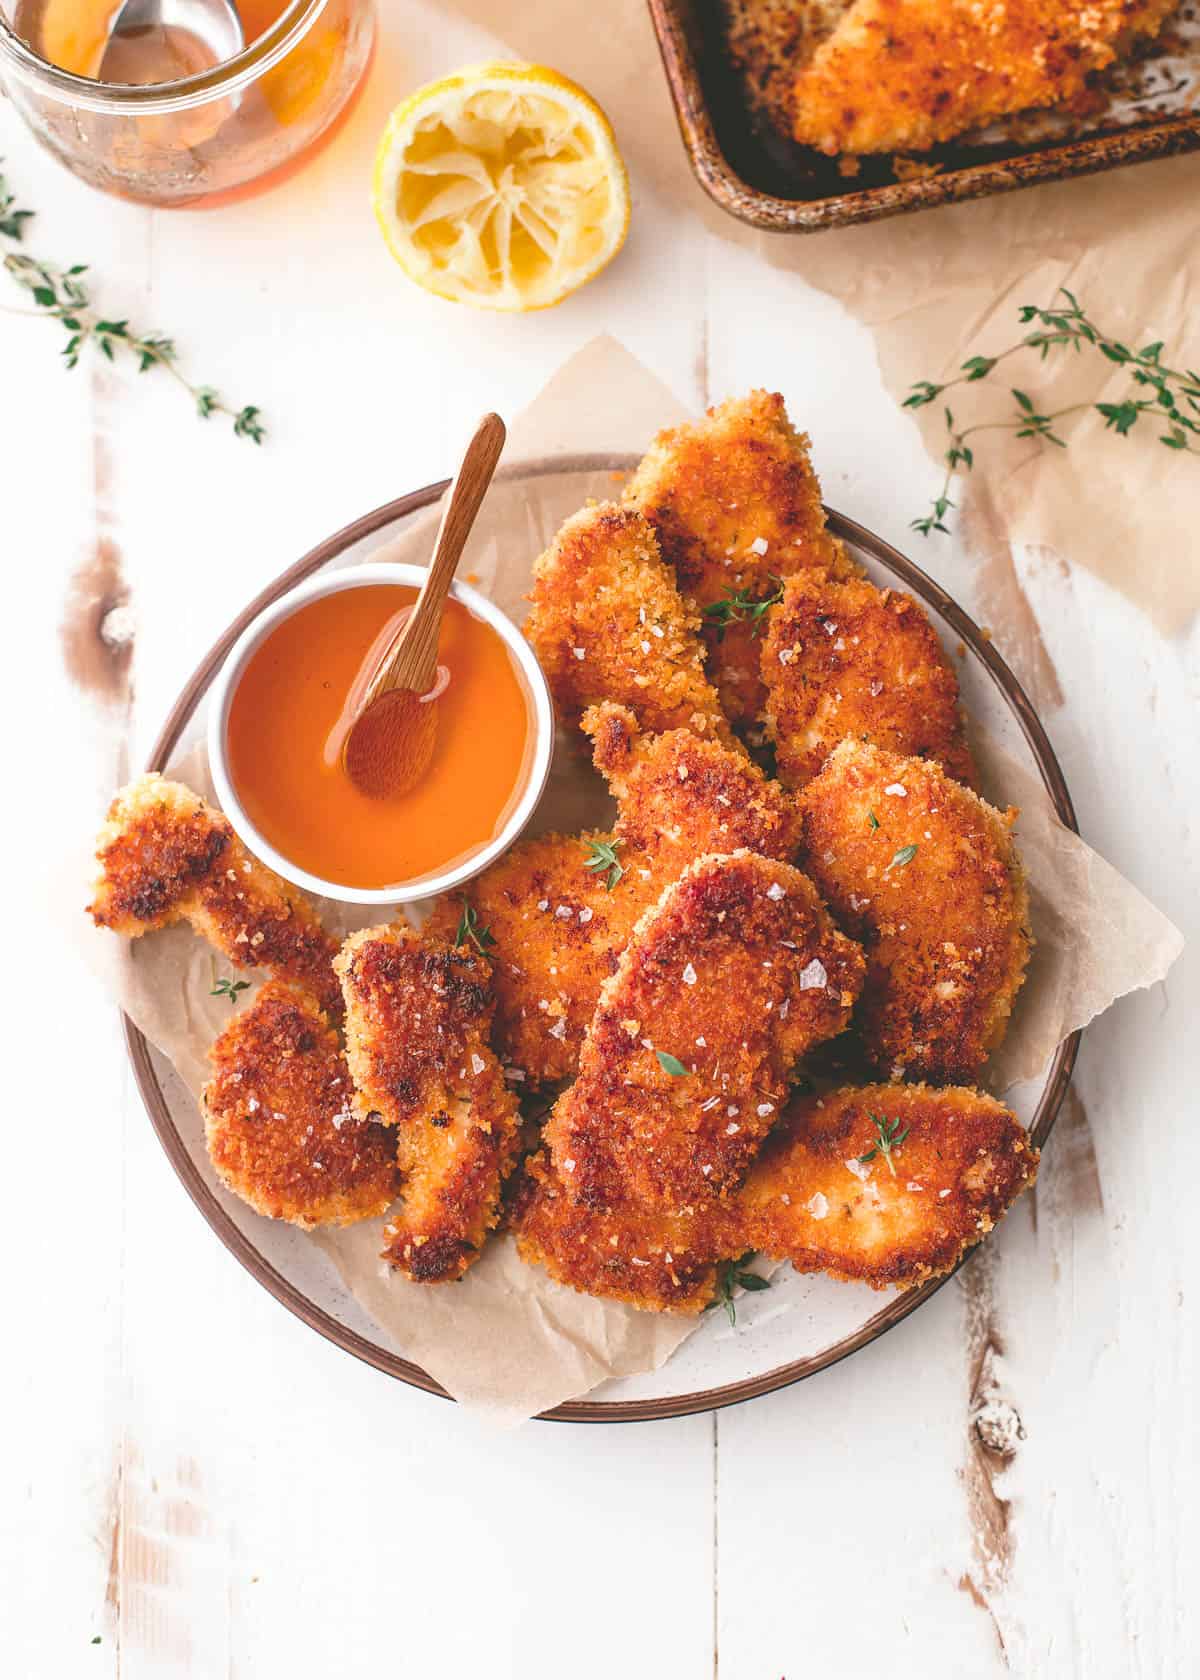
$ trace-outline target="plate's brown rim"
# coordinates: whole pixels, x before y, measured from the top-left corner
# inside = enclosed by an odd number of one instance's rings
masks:
[[[733,169],[717,137],[687,28],[675,0],[647,0],[684,147],[697,180],[721,210],[747,224],[766,231],[801,233],[874,221],[893,215],[1013,190],[1046,181],[1076,177],[1200,149],[1200,113],[1163,119],[1117,133],[1046,145],[1017,156],[946,171],[937,175],[810,200],[789,200],[753,187]]]
[[[281,1304],[327,1340],[380,1371],[435,1396],[453,1398],[426,1371],[347,1327],[316,1306],[265,1260],[229,1215],[199,1172],[175,1126],[144,1035],[126,1016],[122,1020],[133,1077],[160,1142],[190,1198],[230,1252]],[[942,1277],[897,1296],[855,1332],[822,1353],[728,1385],[665,1398],[630,1401],[581,1401],[565,1403],[541,1415],[544,1420],[592,1423],[650,1421],[723,1408],[790,1385],[831,1366],[897,1325],[949,1280]],[[944,618],[979,658],[1009,704],[1026,739],[1060,820],[1078,833],[1072,800],[1054,751],[1030,701],[1013,672],[971,618],[921,568],[853,520],[827,508],[831,528],[888,568]],[[171,709],[150,752],[145,769],[161,771],[234,641],[262,610],[356,542],[437,501],[450,483],[445,479],[387,503],[339,530],[274,579],[235,619],[197,666]],[[1030,1129],[1033,1142],[1040,1148],[1052,1129],[1071,1076],[1082,1034],[1078,1030],[1058,1047]],[[606,454],[553,457],[504,469],[502,478],[573,471],[627,471],[637,457]]]

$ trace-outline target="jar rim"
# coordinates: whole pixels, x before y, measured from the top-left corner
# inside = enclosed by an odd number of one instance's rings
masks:
[[[147,85],[109,84],[62,69],[42,57],[18,35],[4,15],[0,12],[0,70],[7,66],[73,105],[98,112],[154,114],[184,111],[242,90],[287,56],[325,10],[330,0],[291,0],[279,18],[242,52],[208,69],[174,81]]]

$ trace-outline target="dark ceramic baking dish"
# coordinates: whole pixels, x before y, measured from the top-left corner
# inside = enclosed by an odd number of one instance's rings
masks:
[[[1119,102],[1088,118],[1030,120],[1022,117],[991,129],[974,143],[954,142],[936,148],[927,155],[937,172],[899,179],[891,158],[862,158],[859,173],[848,181],[835,161],[781,139],[754,121],[738,75],[725,54],[719,0],[648,0],[685,148],[701,185],[723,210],[750,225],[770,231],[811,232],[996,193],[1200,149],[1200,109],[1184,110],[1200,89],[1200,36],[1194,4],[1184,4],[1179,21],[1184,40],[1173,29],[1169,49],[1157,47],[1123,76]]]

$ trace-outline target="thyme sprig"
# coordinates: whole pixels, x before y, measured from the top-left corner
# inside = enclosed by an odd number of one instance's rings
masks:
[[[214,984],[210,991],[210,996],[227,998],[231,1005],[235,1003],[239,994],[243,991],[249,989],[250,982],[243,980],[233,980],[228,977],[217,978],[214,973]]]
[[[903,406],[916,410],[941,399],[948,390],[988,379],[1001,362],[1032,348],[1044,362],[1053,350],[1094,351],[1110,363],[1127,369],[1133,385],[1119,402],[1079,402],[1046,412],[1024,389],[1008,387],[1015,406],[1007,418],[960,425],[948,405],[944,410],[948,446],[943,457],[946,468],[942,489],[934,499],[930,513],[911,522],[912,528],[927,536],[934,531],[947,532],[946,515],[956,505],[949,495],[955,476],[973,470],[976,455],[967,440],[982,432],[1004,430],[1066,449],[1068,440],[1060,434],[1059,422],[1079,412],[1093,409],[1118,436],[1127,437],[1144,415],[1161,427],[1156,440],[1173,451],[1200,454],[1200,372],[1168,366],[1162,360],[1165,345],[1157,340],[1137,350],[1107,334],[1091,320],[1073,293],[1062,287],[1049,309],[1025,304],[1019,311],[1020,324],[1034,327],[1016,343],[992,356],[974,355],[962,364],[957,376],[940,383],[925,380],[915,383]]]
[[[765,627],[767,612],[783,598],[783,579],[772,575],[773,590],[765,596],[755,596],[747,585],[739,589],[728,589],[722,598],[707,605],[702,609],[703,616],[716,626],[718,641],[722,641],[730,625],[736,623],[749,623],[752,637],[761,635]]]
[[[464,898],[462,912],[455,935],[454,944],[456,948],[473,945],[480,954],[485,956],[497,943],[488,926],[480,927],[476,910]]]
[[[724,1307],[731,1326],[736,1325],[736,1305],[733,1292],[737,1286],[751,1293],[769,1289],[771,1282],[746,1268],[755,1257],[756,1250],[749,1250],[738,1258],[722,1262],[718,1268],[717,1277],[717,1294],[704,1310],[708,1311],[718,1306]]]
[[[869,1112],[869,1118],[875,1129],[877,1143],[858,1157],[858,1161],[863,1164],[869,1163],[879,1155],[883,1156],[893,1177],[896,1173],[893,1158],[893,1151],[903,1143],[909,1134],[909,1126],[900,1131],[901,1122],[899,1118],[890,1120]]]
[[[107,361],[114,362],[118,351],[125,351],[137,361],[139,373],[158,367],[168,372],[191,396],[201,419],[223,414],[232,420],[234,434],[261,445],[266,432],[260,408],[251,404],[235,410],[213,387],[193,384],[177,368],[177,349],[173,340],[160,334],[143,334],[132,329],[127,319],[108,319],[94,307],[84,277],[88,272],[87,265],[77,264],[65,269],[18,251],[5,252],[2,265],[14,282],[29,293],[36,307],[30,311],[5,311],[59,320],[68,335],[62,353],[67,369],[75,368],[89,342]],[[35,216],[33,211],[17,208],[4,176],[0,173],[0,236],[17,243],[24,241],[25,225]]]
[[[606,872],[606,890],[611,892],[623,877],[624,867],[616,855],[617,850],[622,843],[620,839],[614,839],[610,841],[591,841],[585,842],[590,853],[583,865],[585,869],[598,874]]]

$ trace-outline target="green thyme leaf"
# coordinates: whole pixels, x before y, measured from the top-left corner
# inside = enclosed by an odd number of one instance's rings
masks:
[[[657,1060],[664,1071],[672,1077],[682,1077],[687,1075],[688,1069],[679,1059],[670,1053],[659,1050],[656,1054]]]
[[[916,857],[919,848],[917,844],[909,844],[897,850],[885,871],[898,867],[905,867]]]
[[[608,841],[596,841],[586,842],[591,855],[585,860],[583,868],[596,873],[607,871],[606,889],[611,892],[620,881],[624,873],[624,868],[616,856],[617,849],[622,843],[618,838]]]
[[[873,831],[878,830],[880,826],[879,821],[873,809],[868,809],[867,820],[869,829]]]
[[[209,996],[225,997],[233,1004],[241,992],[249,988],[250,982],[243,980],[234,981],[225,976],[216,980],[210,992]]]
[[[864,1165],[875,1159],[877,1155],[882,1154],[893,1177],[895,1176],[895,1168],[891,1153],[902,1144],[909,1134],[909,1126],[900,1131],[901,1121],[897,1118],[892,1120],[869,1113],[868,1117],[875,1129],[876,1141],[874,1145],[856,1159]]]
[[[736,1306],[734,1298],[734,1287],[739,1287],[753,1293],[770,1288],[770,1281],[746,1269],[755,1256],[756,1251],[750,1250],[735,1259],[726,1260],[717,1267],[716,1294],[703,1310],[708,1311],[719,1306],[724,1308],[731,1326],[736,1324]]]
[[[760,635],[765,627],[767,611],[782,599],[783,589],[782,579],[772,575],[773,590],[764,596],[754,596],[748,586],[738,589],[728,589],[722,598],[705,606],[702,615],[713,622],[717,629],[718,642],[722,640],[729,626],[734,623],[749,623],[753,637]]]
[[[456,948],[471,944],[480,954],[484,955],[497,944],[488,927],[479,927],[476,910],[464,898],[462,914],[456,932],[454,942]]]

